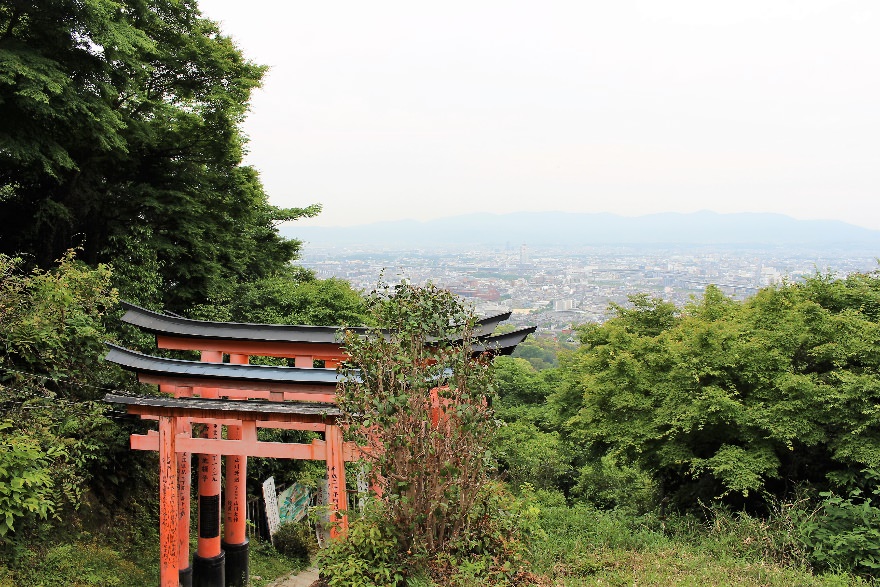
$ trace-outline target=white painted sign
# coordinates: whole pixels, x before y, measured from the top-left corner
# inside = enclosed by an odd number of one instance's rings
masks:
[[[270,477],[264,481],[262,487],[266,513],[270,536],[273,536],[277,531],[280,525],[280,515],[277,495],[275,487],[274,477]]]

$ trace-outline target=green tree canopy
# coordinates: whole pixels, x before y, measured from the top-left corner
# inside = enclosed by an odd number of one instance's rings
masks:
[[[0,4],[0,216],[5,220],[0,238],[0,253],[23,253],[30,263],[47,268],[70,247],[81,247],[81,257],[89,263],[112,262],[123,296],[180,311],[207,300],[224,282],[269,277],[295,257],[299,243],[279,236],[275,224],[318,213],[318,206],[283,209],[270,205],[255,170],[241,164],[245,140],[239,127],[246,112],[251,91],[259,85],[265,68],[247,60],[215,23],[201,16],[194,0],[49,0],[38,2],[11,0]]]
[[[837,278],[818,275],[804,282],[767,288],[742,303],[727,298],[714,286],[677,316],[663,302],[638,299],[632,308],[618,308],[618,315],[601,326],[590,326],[581,331],[582,347],[563,365],[565,384],[554,397],[573,443],[586,448],[593,458],[606,454],[652,471],[664,488],[689,500],[696,494],[709,498],[745,496],[762,492],[781,493],[801,482],[818,482],[859,474],[863,468],[880,468],[880,420],[876,419],[880,402],[880,273]]]
[[[117,294],[110,286],[110,273],[106,265],[91,269],[67,254],[53,271],[21,272],[21,260],[0,254],[0,488],[0,507],[5,514],[0,521],[0,546],[8,532],[21,529],[18,520],[31,521],[37,516],[45,517],[63,507],[78,507],[94,469],[113,457],[105,444],[114,434],[111,424],[103,415],[105,408],[98,400],[108,387],[121,383],[120,370],[99,360],[105,349],[103,342],[111,338],[104,325],[108,312],[112,312],[118,303]],[[105,478],[104,483],[111,492],[114,484]],[[121,434],[120,443],[125,451],[125,437]],[[124,470],[117,473],[123,477],[131,472]]]

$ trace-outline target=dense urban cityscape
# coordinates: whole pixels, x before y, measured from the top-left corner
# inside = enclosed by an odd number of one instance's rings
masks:
[[[360,247],[305,247],[301,263],[322,278],[335,277],[347,280],[358,290],[373,290],[381,278],[392,283],[404,278],[418,284],[429,282],[451,290],[472,302],[480,315],[512,309],[511,322],[518,324],[538,324],[540,334],[555,335],[566,333],[576,324],[605,321],[609,314],[609,303],[626,304],[630,295],[644,292],[682,306],[713,284],[732,297],[742,299],[756,293],[759,288],[787,280],[797,280],[818,272],[843,276],[855,272],[874,271],[878,266],[876,255],[867,250],[841,248],[837,249],[810,250],[781,247],[732,248],[688,246],[637,247],[617,246],[585,247],[577,250],[509,244],[495,249],[423,249],[406,251]]]

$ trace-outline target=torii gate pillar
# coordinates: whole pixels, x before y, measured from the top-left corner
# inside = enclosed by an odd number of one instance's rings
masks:
[[[220,545],[226,554],[225,587],[247,587],[249,580],[249,543],[246,532],[246,503],[247,455],[226,455],[225,460],[225,514],[223,539]],[[228,425],[226,437],[230,440],[243,440],[242,425]],[[230,354],[230,364],[249,364],[249,356],[242,354]]]
[[[348,524],[347,509],[348,509],[345,479],[345,465],[342,429],[337,425],[327,425],[325,434],[327,450],[326,460],[328,484],[328,504],[332,513],[330,535],[332,539],[347,534]]]
[[[160,507],[160,587],[179,587],[178,533],[179,521],[178,467],[176,449],[177,422],[174,416],[159,416],[159,456],[160,468],[159,483]]]

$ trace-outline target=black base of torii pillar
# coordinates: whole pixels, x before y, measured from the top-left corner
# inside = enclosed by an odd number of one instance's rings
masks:
[[[202,557],[197,554],[193,555],[192,574],[193,580],[192,587],[226,587],[226,575],[225,573],[226,553],[222,551],[219,555],[209,558]]]

